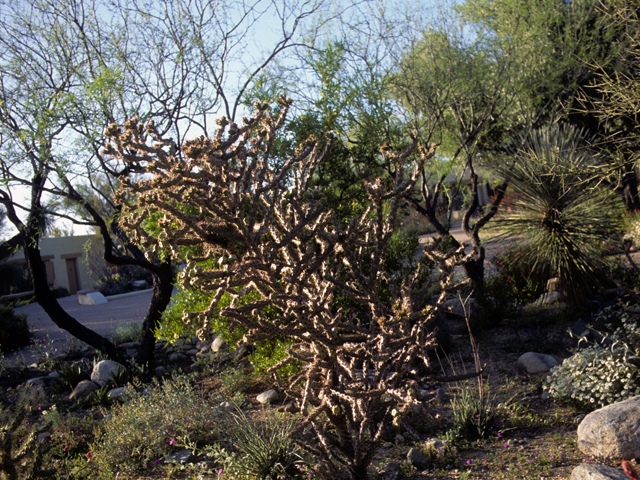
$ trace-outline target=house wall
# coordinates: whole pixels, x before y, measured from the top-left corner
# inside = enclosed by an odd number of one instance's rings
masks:
[[[64,287],[70,291],[90,288],[94,282],[91,273],[91,269],[87,261],[87,252],[85,246],[88,242],[89,250],[96,252],[101,252],[102,246],[102,238],[98,235],[84,235],[77,236],[42,238],[39,243],[41,255],[46,265],[49,286]],[[7,261],[13,261],[21,263],[27,263],[23,251],[18,251]],[[74,265],[77,277],[77,285],[73,285],[73,278],[70,282],[70,274],[69,269]]]

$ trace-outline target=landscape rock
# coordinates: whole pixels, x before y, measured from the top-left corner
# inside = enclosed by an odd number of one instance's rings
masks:
[[[561,289],[561,281],[559,277],[552,277],[554,278],[550,278],[547,282],[547,289],[546,287],[547,292],[559,292]]]
[[[228,343],[220,337],[216,337],[213,341],[211,345],[211,350],[215,353],[219,353],[227,350],[228,346]]]
[[[185,354],[191,356],[196,356],[199,352],[199,350],[195,349],[190,349],[185,352]]]
[[[577,431],[579,450],[589,457],[605,459],[613,461],[627,460],[640,457],[640,395],[621,402],[606,406],[587,415],[580,424]]]
[[[279,394],[276,390],[272,389],[270,389],[260,394],[256,397],[257,401],[262,404],[267,404],[275,401],[279,398]]]
[[[48,374],[48,377],[55,379],[56,379],[60,378],[58,373],[57,371],[53,371]]]
[[[183,354],[178,352],[173,352],[175,353],[170,354],[168,358],[169,361],[172,362],[177,362],[185,360],[187,357],[187,356]]]
[[[39,377],[35,377],[30,379],[26,381],[26,385],[30,385],[37,386],[45,384],[47,382],[52,380],[52,378],[47,376],[43,376]]]
[[[125,396],[127,392],[127,387],[120,387],[109,390],[107,394],[107,398],[110,400],[121,398]]]
[[[197,342],[195,347],[199,350],[205,350],[211,347],[211,342],[207,341],[203,341],[201,340]]]
[[[445,389],[441,387],[439,387],[436,391],[435,398],[436,402],[437,402],[441,403],[446,401],[447,397]]]
[[[179,348],[185,345],[185,340],[181,338],[177,339],[172,345],[174,348]]]
[[[445,301],[444,306],[445,310],[457,315],[464,316],[470,314],[475,307],[476,303],[475,299],[471,298],[468,299],[464,305],[459,298],[456,298]]]
[[[401,471],[400,465],[395,462],[389,462],[383,467],[379,473],[382,480],[396,480],[400,477]]]
[[[407,455],[407,459],[415,468],[419,470],[423,470],[429,465],[430,461],[429,457],[423,453],[421,449],[417,448],[411,448]]]
[[[400,445],[400,444],[404,443],[405,439],[401,434],[396,434],[394,438],[395,443],[396,445]]]
[[[528,352],[518,357],[517,366],[524,369],[530,374],[547,372],[553,367],[558,365],[558,362],[552,356],[534,352]]]
[[[439,453],[443,452],[448,443],[447,442],[437,438],[427,440],[424,444],[426,449],[428,450],[432,448]]]
[[[589,465],[580,465],[573,470],[571,475],[570,480],[629,480],[629,477],[622,471],[609,466],[591,464]]]
[[[590,329],[588,327],[582,319],[578,319],[573,325],[570,330],[573,335],[579,338],[584,337],[589,337],[590,333]]]
[[[538,305],[545,305],[550,304],[561,301],[565,297],[563,297],[562,293],[555,291],[557,292],[548,292],[543,294],[535,303]]]
[[[119,345],[120,348],[125,349],[137,349],[140,345],[140,343],[138,342],[126,342],[128,343],[123,343]]]
[[[118,369],[123,370],[127,370],[124,366],[117,362],[110,360],[102,360],[95,365],[91,374],[91,380],[102,387],[106,386],[111,380],[113,374],[117,373]]]
[[[85,290],[80,290],[77,292],[78,302],[81,305],[98,305],[103,304],[108,302],[108,301],[101,292],[97,291]]]
[[[165,459],[165,463],[171,463],[186,464],[191,460],[193,456],[193,452],[188,449],[177,452],[169,456]]]
[[[233,355],[236,360],[243,358],[247,356],[255,351],[255,346],[248,344],[240,344],[236,350]],[[212,349],[213,351],[213,347],[212,345]]]
[[[83,380],[77,385],[69,396],[69,400],[78,399],[83,398],[89,396],[92,392],[101,389],[100,385],[92,381],[88,380]]]
[[[47,441],[51,439],[51,434],[48,432],[43,432],[37,435],[37,442],[40,443]]]

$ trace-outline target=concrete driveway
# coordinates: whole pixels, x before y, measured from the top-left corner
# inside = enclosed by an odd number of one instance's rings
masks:
[[[109,297],[107,304],[95,305],[80,305],[76,294],[58,300],[63,309],[82,324],[102,335],[109,335],[115,332],[118,326],[133,323],[142,324],[152,296],[152,289]],[[68,333],[57,326],[37,302],[14,309],[17,314],[27,314],[27,321],[33,334],[33,339],[40,342],[51,343],[52,347],[59,351],[64,350],[65,342],[73,337]],[[23,360],[28,364],[33,363],[37,356],[30,346],[26,348],[6,355],[6,360]]]

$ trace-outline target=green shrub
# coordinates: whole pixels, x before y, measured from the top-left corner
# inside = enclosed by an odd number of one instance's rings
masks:
[[[161,385],[156,383],[146,388],[145,394],[132,392],[128,403],[112,408],[110,420],[105,420],[103,436],[92,448],[94,468],[100,472],[109,472],[114,475],[120,472],[130,472],[151,467],[172,452],[187,445],[209,443],[218,438],[223,425],[221,413],[200,397],[188,379],[180,377],[167,381]]]
[[[447,442],[438,448],[434,442],[427,442],[416,445],[426,456],[429,460],[428,468],[434,468],[438,469],[443,468],[448,468],[448,469],[457,467],[460,462],[460,454],[456,447]]]
[[[62,298],[70,296],[70,294],[69,290],[64,287],[56,287],[52,289],[52,292],[56,298]]]
[[[5,352],[23,347],[29,345],[31,337],[28,324],[26,319],[26,315],[22,314],[15,314],[13,306],[0,306],[0,351]]]
[[[640,394],[640,326],[638,320],[623,312],[616,320],[621,324],[609,337],[610,345],[593,344],[579,351],[551,370],[551,374],[545,381],[544,387],[553,399],[575,405],[584,409],[591,410],[623,400]],[[612,309],[606,309],[597,319],[611,314]]]

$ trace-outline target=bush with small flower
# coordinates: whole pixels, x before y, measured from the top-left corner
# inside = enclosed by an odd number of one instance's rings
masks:
[[[545,381],[544,387],[554,399],[575,405],[588,410],[596,409],[640,394],[640,321],[628,313],[620,312],[617,318],[610,318],[614,309],[608,308],[596,317],[596,321],[606,320],[609,326],[614,319],[621,325],[609,336],[602,341],[589,346],[579,351],[558,366],[553,368],[550,375]]]
[[[172,452],[187,445],[209,443],[219,438],[224,423],[221,418],[222,413],[205,400],[199,397],[193,384],[185,377],[178,377],[164,383],[147,386],[144,394],[131,392],[129,401],[122,405],[116,406],[111,410],[110,419],[104,422],[104,432],[100,440],[91,446],[92,456],[91,461],[96,471],[116,473],[120,472],[130,472],[153,465],[155,460],[162,459]]]

